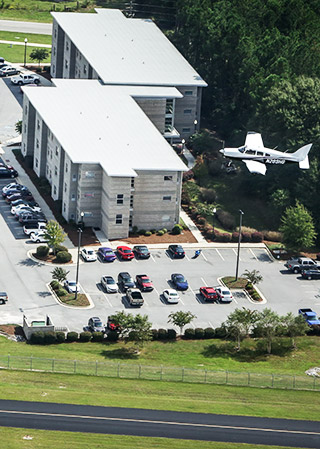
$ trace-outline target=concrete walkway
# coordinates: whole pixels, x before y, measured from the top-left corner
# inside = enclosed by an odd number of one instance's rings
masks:
[[[52,35],[52,23],[29,22],[9,20],[0,20],[0,31],[6,31],[24,33],[39,34]]]
[[[196,160],[192,154],[189,150],[189,149],[185,147],[182,151],[183,156],[185,157],[187,161],[187,165],[189,169],[192,169],[194,166],[196,162]]]
[[[41,44],[28,42],[27,45],[27,47],[43,47],[52,49],[50,44]],[[23,42],[14,41],[0,40],[0,43],[12,45],[16,45],[25,46],[25,43]]]
[[[200,231],[185,211],[181,210],[180,212],[180,216],[181,218],[188,227],[190,231],[191,231],[193,235],[199,243],[207,243],[206,239],[205,239]]]

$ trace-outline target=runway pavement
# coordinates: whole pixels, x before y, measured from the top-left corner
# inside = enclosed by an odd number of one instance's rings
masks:
[[[63,404],[0,400],[0,425],[7,427],[29,428],[36,429],[128,435],[214,441],[312,448],[320,448],[320,422],[238,416],[191,413],[140,409],[90,406]]]

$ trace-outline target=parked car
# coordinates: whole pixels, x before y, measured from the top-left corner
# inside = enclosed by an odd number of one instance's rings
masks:
[[[29,211],[37,212],[41,212],[41,208],[38,206],[33,206],[22,200],[22,203],[20,204],[15,205],[11,203],[11,214],[16,215],[17,212],[21,212],[22,210]]]
[[[301,308],[303,309],[299,309],[299,315],[302,315],[305,320],[307,324],[313,327],[319,328],[320,324],[320,320],[317,318],[317,314],[312,309],[308,308]]]
[[[47,243],[47,238],[46,240],[44,231],[38,230],[40,231],[32,232],[30,235],[31,240],[36,243]]]
[[[95,261],[97,260],[97,256],[95,251],[90,249],[83,248],[81,251],[81,255],[84,260],[88,262],[91,261]]]
[[[17,206],[22,204],[25,205],[33,207],[39,207],[39,204],[37,202],[33,201],[27,201],[23,199],[19,199],[11,202],[11,206]]]
[[[1,191],[3,192],[1,193],[6,193],[10,188],[15,186],[17,185],[21,185],[14,181],[15,182],[11,182],[4,186]]]
[[[98,317],[91,317],[88,321],[88,327],[91,332],[100,332],[104,333],[105,332],[105,328],[102,323],[101,319]]]
[[[137,258],[143,259],[147,259],[150,257],[150,253],[146,245],[135,245],[133,248],[133,252],[134,252]]]
[[[118,283],[119,287],[123,289],[125,291],[129,288],[134,288],[135,286],[135,284],[132,277],[131,276],[128,272],[120,272],[118,275]]]
[[[147,275],[143,274],[141,275],[136,275],[136,285],[143,291],[152,291],[154,288],[152,283],[150,279]]]
[[[135,306],[140,307],[143,305],[144,301],[144,300],[141,293],[139,289],[133,288],[129,288],[126,292],[126,296],[128,301],[131,306]]]
[[[182,246],[181,245],[177,245],[173,244],[174,245],[169,245],[168,250],[169,254],[174,258],[181,258],[185,257],[185,252]]]
[[[24,225],[27,223],[43,222],[46,223],[47,221],[44,215],[40,213],[33,213],[27,212],[29,213],[22,213],[19,218],[19,222],[23,225]]]
[[[97,254],[102,262],[113,262],[116,258],[116,256],[114,252],[111,248],[105,247],[100,247],[97,252]]]
[[[46,227],[46,223],[44,222],[40,222],[36,223],[32,222],[33,223],[26,223],[23,228],[23,230],[26,235],[31,235],[29,234],[35,233],[39,231],[43,231]]]
[[[101,284],[107,293],[117,293],[118,291],[118,286],[113,277],[111,276],[103,276],[101,279]]]
[[[38,75],[32,74],[24,75],[26,74],[20,74],[19,76],[11,78],[11,83],[15,85],[19,85],[19,86],[27,84],[39,84],[40,82],[40,78]]]
[[[8,167],[10,166],[0,166],[0,178],[14,178],[18,176],[18,171],[13,168]]]
[[[7,67],[9,64],[2,62],[0,64],[0,69],[4,68],[2,67]],[[0,59],[1,61],[1,57]]]
[[[1,304],[5,304],[8,300],[8,296],[6,292],[0,292],[0,302]]]
[[[303,271],[301,270],[314,269],[320,269],[320,264],[317,263],[317,262],[310,258],[306,257],[301,257],[299,258],[294,258],[289,260],[285,263],[285,267],[290,271],[294,273],[297,273]]]
[[[126,260],[130,260],[134,258],[134,254],[130,248],[126,246],[118,246],[117,249],[118,254],[121,259]]]
[[[78,286],[75,281],[71,281],[65,280],[64,284],[64,288],[70,293],[75,293],[80,291],[80,287],[78,283]]]
[[[169,304],[177,304],[179,301],[179,296],[178,292],[174,289],[167,289],[163,291],[163,296]]]
[[[217,301],[219,298],[217,291],[212,287],[200,287],[200,289],[199,290],[201,295],[205,301]]]
[[[33,196],[30,191],[22,191],[20,192],[12,193],[12,194],[6,197],[6,202],[9,203],[18,199],[23,199],[27,201],[32,201],[34,200]]]
[[[107,323],[106,328],[111,331],[121,332],[121,328],[120,324],[116,322],[115,317],[111,315],[112,316],[108,316]]]
[[[173,273],[171,276],[171,281],[177,290],[187,290],[188,288],[188,283],[186,279],[182,274],[178,273]]]
[[[33,208],[34,207],[25,206],[20,208],[19,207],[16,211],[15,216],[16,219],[20,219],[19,218],[21,214],[30,212],[31,213],[41,214],[42,213],[41,208],[37,207]]]
[[[215,289],[218,295],[218,298],[219,302],[224,303],[231,303],[233,298],[233,297],[229,289],[229,288],[222,286],[216,286]]]
[[[20,192],[28,192],[29,190],[27,187],[17,183],[13,183],[13,184],[7,187],[3,188],[2,192],[2,196],[5,198],[8,196],[12,195],[13,193]]]
[[[0,77],[4,77],[12,75],[16,75],[20,73],[20,71],[15,68],[11,66],[5,66],[0,69]]]
[[[316,269],[311,269],[307,270],[303,270],[301,273],[302,277],[305,279],[311,280],[312,279],[320,279],[320,270]]]

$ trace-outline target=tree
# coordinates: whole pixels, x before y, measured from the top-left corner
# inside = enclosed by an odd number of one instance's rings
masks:
[[[47,58],[48,58],[49,54],[48,50],[47,50],[44,48],[36,48],[32,50],[30,54],[30,59],[32,59],[34,61],[38,61],[40,67],[40,63]]]
[[[255,328],[258,334],[265,338],[267,343],[267,350],[268,354],[271,354],[272,348],[272,342],[275,336],[279,333],[280,317],[277,313],[266,307],[262,312],[258,313]]]
[[[58,222],[54,220],[50,220],[47,224],[45,229],[44,231],[44,235],[48,242],[48,246],[52,248],[53,249],[53,253],[56,254],[56,248],[63,243],[64,240],[66,236],[66,234],[63,230],[63,229],[59,224]]]
[[[313,220],[311,215],[305,207],[297,200],[295,206],[287,208],[281,219],[282,224],[279,229],[283,234],[283,241],[287,246],[288,248],[299,251],[304,248],[310,248],[314,243],[316,236]]]
[[[224,323],[228,334],[236,340],[237,344],[237,350],[240,351],[240,346],[242,339],[248,336],[251,330],[257,319],[257,311],[247,309],[243,307],[242,309],[235,309],[235,311],[229,314],[226,323]]]
[[[64,269],[60,267],[55,267],[53,271],[51,271],[52,277],[52,278],[57,280],[57,281],[61,283],[66,280],[69,273],[69,271],[67,271]]]
[[[149,321],[148,316],[139,314],[135,315],[122,311],[112,315],[112,323],[119,325],[120,332],[120,336],[127,342],[134,342],[137,350],[141,349],[146,341],[150,341],[152,337],[151,329],[152,325]]]
[[[16,122],[15,126],[15,130],[18,134],[22,134],[22,120],[20,120]]]
[[[295,350],[296,348],[295,337],[305,335],[306,333],[309,329],[309,327],[302,315],[295,316],[290,312],[282,318],[282,321],[285,327],[288,334],[291,338],[292,342],[292,346]]]
[[[196,317],[196,316],[189,311],[188,312],[178,311],[177,312],[173,312],[169,314],[168,318],[168,323],[172,323],[174,325],[178,326],[180,329],[180,335],[182,335],[183,330],[184,326],[192,322]]]
[[[263,278],[259,271],[254,269],[253,271],[245,270],[245,272],[241,275],[243,276],[252,284],[254,285],[260,283],[263,279]]]

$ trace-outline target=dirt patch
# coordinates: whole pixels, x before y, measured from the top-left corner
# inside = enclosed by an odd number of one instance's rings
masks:
[[[0,325],[0,331],[12,336],[20,336],[24,337],[24,334],[23,329],[21,326],[14,324],[9,324],[5,325]]]
[[[155,244],[162,243],[166,244],[177,243],[196,243],[197,241],[193,235],[190,230],[185,230],[179,235],[173,235],[169,233],[164,234],[163,236],[159,236],[153,233],[151,236],[142,236],[144,235],[138,236],[130,237],[120,240],[131,244],[135,245],[144,244]],[[119,240],[118,238],[114,240]]]

